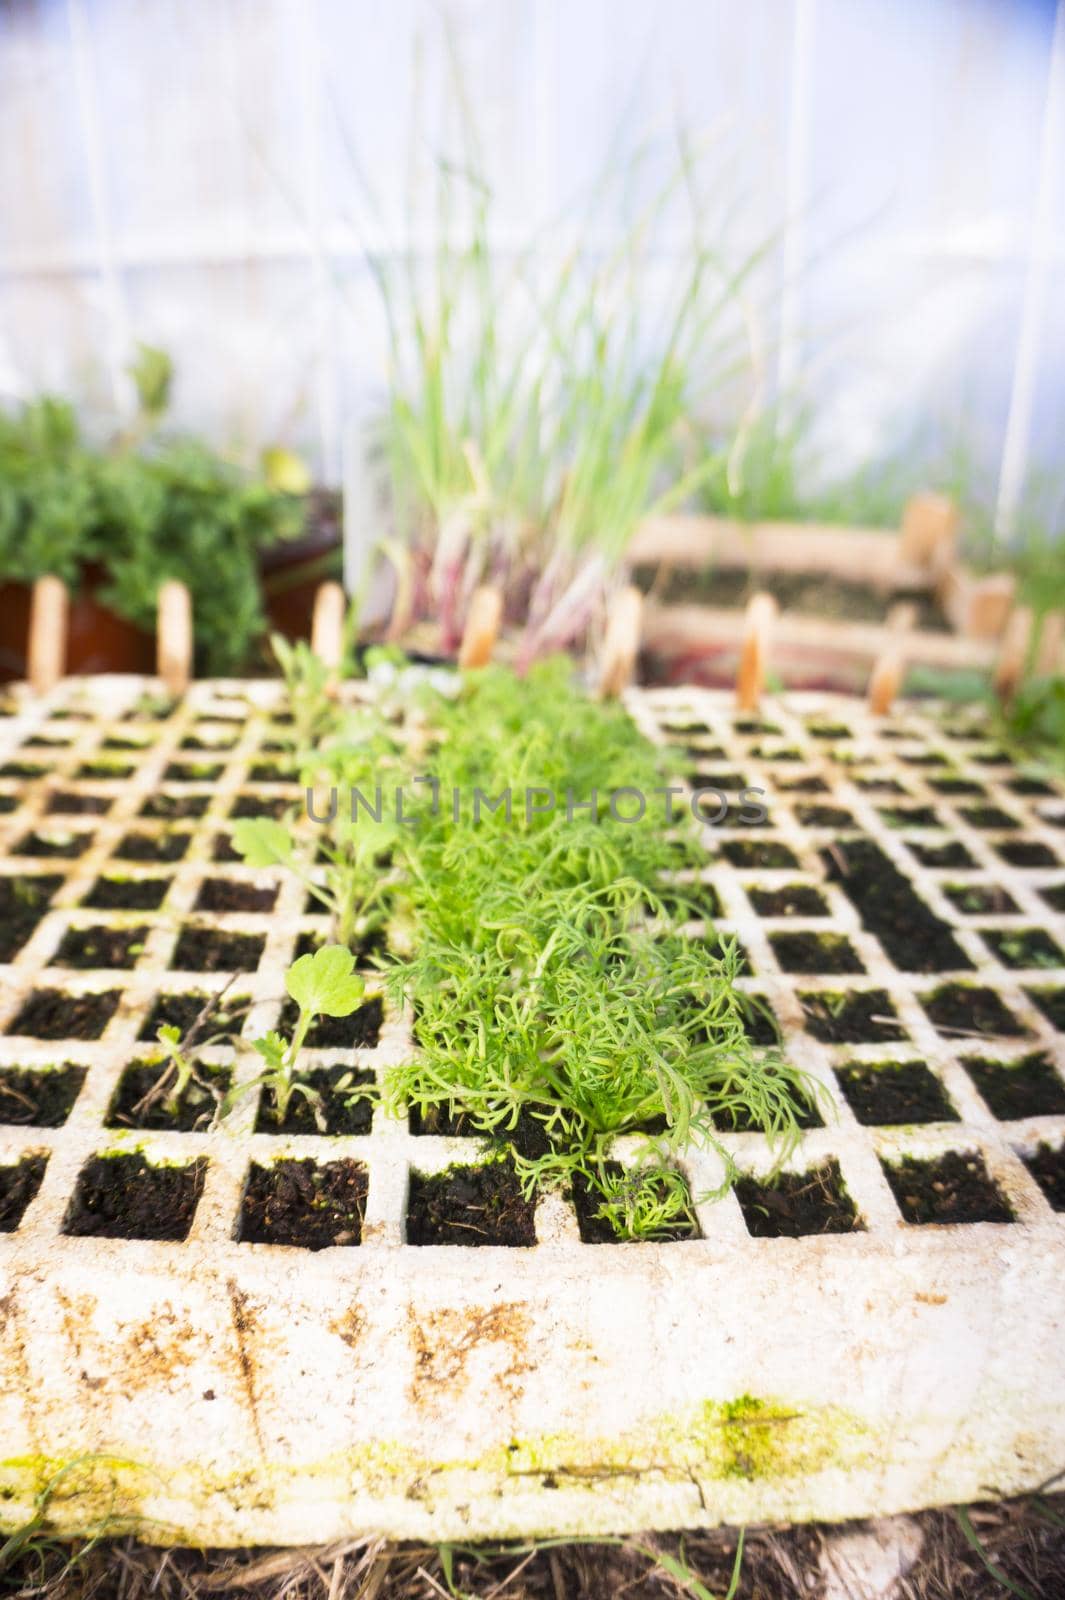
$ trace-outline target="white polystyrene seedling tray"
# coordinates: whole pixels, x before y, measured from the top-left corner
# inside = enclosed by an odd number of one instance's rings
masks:
[[[274,1023],[299,935],[325,929],[294,880],[214,858],[238,796],[298,800],[298,788],[249,779],[271,726],[283,694],[275,683],[198,683],[166,717],[141,719],[142,679],[86,679],[35,700],[18,689],[0,726],[0,872],[61,878],[38,925],[0,973],[0,1069],[78,1065],[86,1076],[66,1122],[55,1129],[0,1123],[0,1167],[44,1154],[44,1177],[19,1226],[0,1237],[0,1518],[21,1523],[48,1486],[48,1514],[65,1533],[124,1523],[155,1539],[215,1543],[320,1541],[353,1531],[426,1538],[566,1533],[816,1517],[833,1520],[1034,1487],[1065,1462],[1062,1306],[1065,1224],[1023,1158],[1063,1143],[1065,1116],[998,1121],[963,1062],[973,1054],[1008,1062],[1039,1051],[1063,1074],[1063,973],[1002,967],[976,928],[1041,928],[1065,948],[1062,787],[1033,794],[980,728],[948,737],[932,710],[875,722],[858,701],[806,694],[768,702],[761,718],[778,732],[751,729],[724,694],[697,690],[631,693],[630,711],[645,733],[700,749],[707,779],[729,770],[767,792],[768,826],[705,829],[708,880],[751,963],[742,983],[773,1006],[789,1057],[822,1082],[837,1112],[805,1135],[789,1169],[808,1173],[833,1160],[857,1216],[854,1232],[754,1238],[735,1194],[696,1206],[700,1238],[664,1244],[587,1245],[565,1196],[539,1201],[534,1248],[411,1246],[404,1241],[409,1174],[477,1160],[477,1141],[420,1135],[378,1111],[365,1135],[284,1137],[254,1132],[254,1094],[218,1129],[188,1134],[105,1128],[106,1109],[158,994],[221,990],[230,975],[172,970],[184,922],[262,937],[261,960],[230,989],[255,1001],[245,1035]],[[955,935],[975,970],[959,976],[996,992],[1022,1032],[994,1040],[938,1031],[921,1001],[952,976],[898,971],[820,858],[837,831],[799,820],[807,804],[838,805],[885,852]],[[241,1242],[237,1228],[249,1166],[291,1156],[360,1162],[368,1183],[361,1242],[319,1251]],[[202,1193],[183,1242],[75,1237],[62,1232],[80,1172],[94,1154],[136,1149],[154,1163],[206,1163]],[[902,1219],[882,1163],[976,1151],[1013,1221],[913,1226]],[[957,1119],[907,1127],[860,1126],[836,1074],[847,1063],[922,1060],[946,1093]],[[122,996],[98,1040],[40,1040],[10,1031],[28,995],[41,989]],[[827,1044],[810,1032],[809,997],[884,990],[904,1037],[896,1043]],[[67,928],[131,926],[149,929],[128,971],[73,971],[54,962]],[[782,973],[770,934],[842,932],[865,971],[845,976]],[[158,910],[133,914],[84,908],[101,874],[169,880]],[[270,912],[205,914],[193,910],[208,878],[278,886]],[[409,1019],[388,1007],[376,1046],[317,1056],[380,1072],[411,1048]],[[750,889],[816,885],[828,917],[758,917]],[[174,825],[191,837],[179,862],[134,864],[113,854],[127,832],[163,834]],[[1018,909],[1008,916],[966,915],[943,891],[959,883],[1006,889]],[[171,767],[208,758],[179,747],[192,734],[236,736],[210,780]],[[39,828],[86,836],[76,859],[26,855],[26,841]],[[760,1135],[722,1133],[744,1173],[764,1176],[772,1159]],[[141,814],[155,796],[202,795],[203,815],[172,824]],[[768,868],[729,860],[731,843],[783,844],[797,865]],[[696,1196],[713,1189],[722,1170],[715,1155],[691,1150],[680,1163]],[[912,845],[958,841],[974,863],[962,869],[923,866]],[[929,750],[984,791],[977,797],[938,792],[939,768],[913,763]],[[886,809],[931,806],[937,827],[893,827]],[[999,853],[1019,840],[1043,846],[1044,866],[1016,867]],[[1017,825],[1001,831],[972,825],[966,808],[999,806]],[[250,1052],[217,1045],[206,1056],[250,1078]],[[129,761],[128,777],[80,776],[101,755]],[[55,794],[96,797],[103,810],[55,813]],[[101,749],[106,739],[148,738],[142,752]],[[845,726],[845,738],[817,734],[818,721]]]

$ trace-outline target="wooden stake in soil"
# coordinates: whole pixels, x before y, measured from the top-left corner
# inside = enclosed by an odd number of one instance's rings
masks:
[[[899,644],[891,643],[884,648],[874,664],[869,680],[868,699],[872,713],[878,716],[887,714],[900,691],[905,671],[905,656],[901,641],[904,636],[912,631],[916,622],[916,607],[910,602],[899,602],[889,610],[886,621],[888,630],[899,637]]]
[[[482,667],[491,660],[501,624],[503,604],[501,591],[496,586],[486,585],[476,588],[471,599],[459,655],[459,666],[465,669]]]
[[[27,678],[35,693],[44,694],[63,676],[66,658],[69,600],[65,585],[55,576],[42,576],[33,585],[27,654]]]
[[[1019,606],[1013,613],[1006,629],[994,674],[994,689],[1003,701],[1010,699],[1015,692],[1023,676],[1027,661],[1034,621],[1032,609]]]
[[[902,562],[941,572],[949,566],[953,555],[960,518],[957,507],[949,497],[938,493],[926,492],[912,496],[903,509],[899,551]]]
[[[175,697],[183,694],[189,683],[192,671],[193,635],[191,598],[187,587],[178,580],[168,580],[160,587],[157,606],[157,672],[168,693]]]
[[[343,588],[338,582],[328,582],[320,585],[316,593],[312,620],[311,641],[312,650],[325,666],[334,670],[340,667],[343,651],[343,630],[346,602]]]
[[[617,697],[632,680],[641,637],[643,598],[639,590],[630,585],[622,589],[614,598],[610,607],[601,657],[599,679],[599,694],[605,698]]]
[[[777,610],[776,600],[767,593],[758,593],[751,597],[746,609],[737,680],[737,704],[741,710],[750,711],[757,709],[763,689],[768,665],[771,627]]]

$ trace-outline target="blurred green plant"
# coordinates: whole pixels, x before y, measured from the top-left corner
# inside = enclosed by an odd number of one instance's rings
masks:
[[[168,578],[181,579],[191,591],[200,666],[214,674],[241,668],[264,625],[255,556],[262,547],[300,534],[304,515],[299,499],[245,473],[194,438],[161,438],[157,430],[169,399],[173,368],[165,354],[142,345],[130,369],[139,397],[138,417],[107,451],[94,450],[84,441],[72,405],[54,397],[42,397],[11,413],[0,413],[0,572],[8,581],[29,582],[50,572],[75,589],[85,581],[86,567],[102,569],[98,598],[134,624],[153,630],[159,586]]]
[[[585,635],[642,518],[686,500],[716,468],[701,450],[695,463],[684,460],[700,386],[735,380],[750,362],[744,290],[767,245],[730,264],[720,242],[706,242],[706,207],[698,190],[701,155],[683,135],[664,165],[661,145],[649,143],[629,159],[612,163],[583,202],[576,225],[563,218],[508,256],[498,251],[495,206],[457,64],[453,64],[453,92],[461,127],[460,155],[437,163],[433,255],[427,264],[413,247],[400,259],[369,255],[386,311],[390,345],[389,395],[380,431],[393,511],[393,536],[382,545],[397,574],[390,637],[397,638],[420,616],[440,620],[443,648],[455,648],[469,595],[486,578],[503,588],[508,621],[524,625],[523,663]],[[627,217],[621,238],[603,250],[598,223],[607,210]],[[663,255],[661,235],[679,221],[685,234]]]

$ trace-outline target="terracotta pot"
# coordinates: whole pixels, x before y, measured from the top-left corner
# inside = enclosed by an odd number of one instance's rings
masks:
[[[259,572],[269,629],[290,638],[309,639],[315,598],[319,585],[328,579],[340,578],[342,568],[341,502],[339,494],[318,489],[308,496],[305,533],[302,538],[264,549],[259,556]]]
[[[155,669],[155,638],[98,602],[95,596],[104,576],[100,569],[91,566],[84,569],[78,593],[71,598],[65,668],[68,674],[116,673],[151,674]],[[19,583],[0,583],[0,681],[24,678],[32,593],[30,585]]]

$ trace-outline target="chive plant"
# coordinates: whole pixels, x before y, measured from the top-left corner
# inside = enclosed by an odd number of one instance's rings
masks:
[[[426,687],[406,724],[383,718],[373,739],[353,738],[338,707],[334,733],[305,756],[306,781],[336,783],[341,796],[404,783],[409,800],[417,776],[433,775],[392,837],[394,872],[388,887],[391,955],[380,960],[392,998],[413,1006],[417,1051],[386,1071],[384,1097],[394,1111],[462,1111],[486,1137],[509,1144],[525,1190],[584,1182],[621,1236],[659,1237],[687,1216],[690,1202],[674,1161],[690,1141],[721,1149],[729,1182],[732,1165],[716,1138],[716,1120],[762,1128],[784,1154],[798,1138],[800,1115],[817,1092],[811,1081],[772,1051],[755,1050],[746,1033],[735,942],[685,937],[674,928],[677,918],[697,914],[666,874],[701,859],[689,813],[666,825],[666,761],[617,706],[594,703],[574,688],[568,661],[536,663],[524,680],[499,667],[468,676],[455,696]],[[635,1160],[620,1184],[611,1150],[623,1134],[637,1139]],[[624,788],[647,797],[644,817],[627,823],[633,796],[613,814],[608,796]],[[342,799],[335,820],[322,826],[327,851],[334,831],[356,827]],[[474,806],[475,791],[496,801],[509,789],[511,806]],[[413,727],[421,731],[414,760],[403,752]],[[526,789],[544,791],[528,808]]]
[[[369,257],[384,304],[389,336],[389,396],[381,422],[381,447],[389,478],[394,528],[382,548],[397,572],[390,636],[399,639],[420,616],[437,620],[445,652],[458,644],[467,601],[478,582],[491,581],[503,589],[507,619],[523,628],[522,665],[587,635],[641,519],[686,501],[719,467],[705,449],[686,467],[691,417],[706,398],[748,371],[750,316],[743,299],[766,245],[730,266],[719,243],[708,243],[694,147],[682,136],[663,173],[662,150],[650,142],[627,159],[614,157],[589,196],[562,216],[504,259],[497,249],[493,198],[456,68],[454,80],[462,130],[459,158],[438,163],[433,255],[427,264],[412,249],[396,260]],[[681,215],[685,234],[664,253],[659,244]]]

